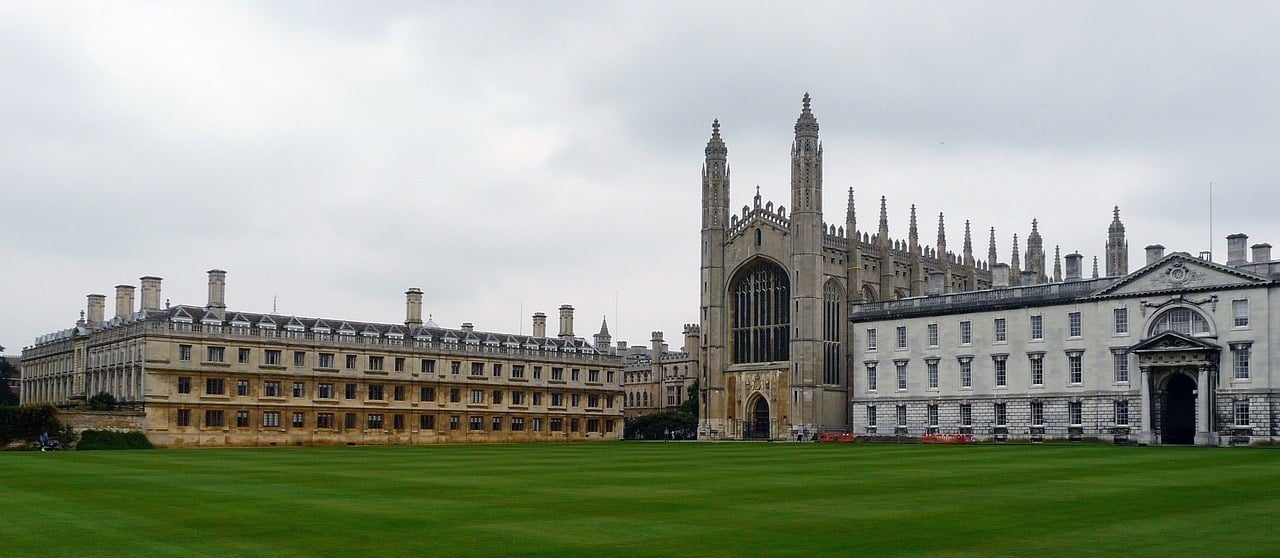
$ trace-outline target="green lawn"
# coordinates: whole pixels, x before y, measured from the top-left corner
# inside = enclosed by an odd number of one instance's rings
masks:
[[[978,446],[842,445],[779,443],[655,443],[226,449],[94,452],[0,453],[0,555],[239,556],[249,555],[596,556],[647,555],[938,555],[945,556],[1044,555],[1259,556],[1280,554],[1280,451],[1261,449],[1145,448],[1096,445]]]

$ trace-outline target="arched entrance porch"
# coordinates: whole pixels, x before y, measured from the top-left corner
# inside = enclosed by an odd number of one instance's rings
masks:
[[[770,406],[766,399],[762,396],[758,394],[749,402],[747,408],[747,419],[745,437],[751,439],[772,439],[770,423]]]

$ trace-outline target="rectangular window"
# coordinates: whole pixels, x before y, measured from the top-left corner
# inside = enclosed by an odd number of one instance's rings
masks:
[[[1246,299],[1232,300],[1233,320],[1234,318],[1233,325],[1236,327],[1244,327],[1249,325],[1249,301]]]
[[[898,326],[896,329],[896,347],[899,349],[905,349],[907,346],[907,330],[906,326]]]
[[[1234,425],[1240,427],[1246,427],[1250,425],[1249,401],[1245,400],[1246,401],[1234,401]]]
[[[1115,308],[1113,311],[1114,333],[1117,334],[1128,334],[1129,329],[1127,308]]]
[[[334,399],[334,384],[330,383],[319,383],[317,387],[317,398],[324,399]]]
[[[1234,379],[1239,380],[1246,380],[1250,378],[1250,345],[1234,345],[1232,347]]]
[[[874,328],[870,328],[866,330],[867,335],[866,340],[866,347],[867,351],[876,351],[878,342],[877,337],[877,330]]]
[[[237,396],[250,396],[250,385],[248,380],[241,379],[236,381],[237,387]]]
[[[877,363],[866,363],[867,375],[867,390],[873,392],[877,390],[877,376],[876,371]]]
[[[394,414],[393,417],[393,430],[405,430],[405,415],[401,414]]]
[[[334,353],[319,353],[319,367],[324,368],[334,368]]]
[[[521,406],[525,404],[526,394],[522,391],[513,391],[511,395],[511,404],[514,405]]]
[[[1003,387],[1007,385],[1007,358],[1003,355],[992,356],[993,360],[994,382],[996,387]]]
[[[383,429],[383,415],[376,413],[367,414],[367,429],[372,430]]]
[[[263,365],[282,365],[282,360],[281,350],[267,349],[263,351],[264,356]]]
[[[930,324],[927,324],[927,346],[932,347],[937,347],[939,343],[938,340],[938,324],[934,323]]]
[[[429,359],[421,359],[420,365],[422,373],[431,374],[435,373],[435,360]]]
[[[540,432],[542,429],[542,418],[533,418],[531,421],[531,430]]]
[[[483,416],[470,416],[469,420],[470,430],[483,430]]]
[[[932,427],[937,427],[939,423],[939,419],[938,406],[935,404],[931,404],[927,406],[927,415],[928,425]]]
[[[867,425],[871,427],[877,426],[877,413],[875,405],[870,405],[866,407],[867,413]]]
[[[1031,421],[1033,426],[1043,426],[1044,420],[1043,403],[1037,401],[1031,403]]]
[[[611,384],[615,382],[615,371],[611,371],[613,370],[607,372],[607,377],[606,382]]]
[[[499,390],[493,390],[491,395],[492,403],[496,405],[502,403],[502,396],[503,392]]]
[[[396,401],[404,401],[406,398],[406,390],[405,386],[398,386],[393,386],[393,399]]]
[[[1030,355],[1031,386],[1040,386],[1044,384],[1043,361],[1042,355]]]
[[[1082,403],[1078,401],[1072,401],[1068,403],[1069,411],[1069,420],[1071,426],[1079,426],[1083,423],[1082,412]]]
[[[511,378],[521,379],[525,377],[524,370],[526,366],[520,365],[512,365]]]
[[[972,427],[972,409],[971,404],[964,403],[960,405],[960,425],[966,427]]]
[[[554,432],[558,432],[563,430],[563,419],[559,418],[551,418],[549,426],[550,431]]]
[[[600,379],[600,370],[593,369],[588,371],[588,382],[599,383]]]
[[[207,361],[220,363],[224,362],[225,348],[223,347],[207,347]]]
[[[281,397],[281,381],[263,381],[263,397]]]
[[[472,362],[470,368],[470,376],[478,377],[484,375],[484,363]]]
[[[580,425],[579,419],[570,419],[570,425],[569,430],[573,432],[578,432]]]
[[[1122,350],[1113,353],[1113,374],[1115,383],[1125,383],[1129,382],[1129,359],[1127,353]]]
[[[456,375],[460,373],[461,362],[457,361],[451,361],[450,368],[451,374]]]
[[[179,377],[177,380],[177,393],[182,394],[187,394],[191,393],[191,377]]]
[[[931,389],[938,389],[938,374],[939,368],[937,360],[927,361],[928,383],[928,387]]]
[[[1030,316],[1030,338],[1033,340],[1039,340],[1043,339],[1043,316],[1039,315]]]
[[[420,415],[420,419],[419,430],[435,430],[435,415]]]
[[[246,348],[238,348],[238,363],[242,364],[246,364],[250,362],[250,349]]]
[[[542,366],[533,366],[532,377],[534,379],[541,379],[542,375]]]
[[[993,325],[994,331],[994,342],[1007,342],[1007,327],[1005,318],[996,318]]]
[[[995,403],[993,408],[994,420],[994,424],[997,426],[1007,426],[1007,410],[1006,403]]]
[[[304,413],[300,412],[293,412],[291,424],[293,428],[303,428],[305,425],[305,417]]]
[[[960,384],[962,388],[968,388],[972,387],[972,380],[971,361],[967,359],[959,361],[960,369]]]
[[[182,344],[184,345],[179,345],[179,352],[178,359],[181,361],[190,361],[192,358],[192,345]]]
[[[559,393],[550,393],[550,406],[555,407],[564,407],[563,394]]]
[[[896,406],[896,423],[898,427],[907,427],[907,412],[906,405],[901,404]]]
[[[1078,384],[1082,383],[1082,355],[1078,353],[1068,354],[1068,363],[1069,381],[1073,384]]]
[[[449,417],[449,430],[460,430],[460,416],[453,415]]]
[[[344,416],[344,429],[355,429],[357,424],[357,415],[354,413],[346,413]]]
[[[293,365],[296,367],[304,367],[306,364],[306,353],[302,351],[293,351]]]
[[[460,388],[450,388],[450,403],[459,403],[461,400],[460,392],[461,392]]]
[[[580,407],[580,395],[575,393],[570,395],[571,399],[571,407]]]
[[[348,370],[355,370],[357,367],[357,355],[345,355],[345,368]]]
[[[420,388],[420,400],[424,402],[434,402],[436,399],[436,393],[434,387],[429,387],[425,386]]]
[[[1114,415],[1113,417],[1115,425],[1120,426],[1129,425],[1129,416],[1128,401],[1114,401]]]
[[[484,404],[484,391],[477,389],[471,389],[470,391],[470,395],[469,404]]]
[[[214,410],[210,409],[205,411],[205,427],[220,427],[224,425],[224,416],[222,410]]]
[[[405,358],[401,357],[396,357],[393,362],[393,371],[398,372],[405,372]]]
[[[345,399],[357,399],[357,384],[349,383],[344,385],[344,395]]]
[[[534,392],[532,398],[532,405],[537,406],[542,405],[542,392]]]
[[[306,396],[306,388],[304,382],[293,382],[292,389],[292,397],[298,398],[302,398]]]
[[[209,395],[223,395],[225,392],[225,380],[220,378],[208,378],[206,381],[206,389],[205,393]]]
[[[379,401],[384,399],[384,386],[377,384],[370,384],[367,388],[367,400]]]
[[[559,367],[552,367],[550,374],[550,380],[555,381],[563,381],[563,368]]]
[[[1082,336],[1082,327],[1081,312],[1070,312],[1068,315],[1068,333],[1070,337],[1078,337]]]
[[[575,368],[571,370],[571,381],[576,382],[580,381],[580,370]]]
[[[907,390],[907,361],[895,362],[897,381],[897,390]]]
[[[496,363],[492,365],[492,376],[496,378],[497,377],[502,377],[502,373],[503,365]]]
[[[588,394],[587,408],[599,408],[600,406],[599,400],[599,396],[595,394]]]
[[[492,424],[491,429],[494,431],[498,431],[502,430],[502,418],[499,416],[493,416],[492,419]]]
[[[249,412],[244,410],[237,410],[236,413],[236,427],[243,428],[247,428],[249,425]]]
[[[513,431],[524,431],[524,418],[520,417],[513,417],[510,422],[510,429]]]
[[[382,371],[384,367],[384,357],[380,356],[368,356],[367,360],[368,366],[368,371]]]
[[[334,425],[334,417],[333,413],[326,412],[317,413],[316,422],[316,427],[319,429],[333,429]]]
[[[960,343],[963,345],[968,345],[972,344],[972,321],[960,321]]]

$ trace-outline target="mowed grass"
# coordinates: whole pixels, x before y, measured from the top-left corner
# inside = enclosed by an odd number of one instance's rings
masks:
[[[1280,554],[1280,451],[1260,449],[1140,448],[1097,445],[979,446],[759,443],[628,443],[228,449],[0,454],[0,555],[7,556],[250,556],[254,555],[597,556],[716,555],[1061,556],[1272,556]]]

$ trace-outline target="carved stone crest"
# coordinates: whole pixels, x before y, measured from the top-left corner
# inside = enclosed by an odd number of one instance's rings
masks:
[[[1152,278],[1152,281],[1156,283],[1166,285],[1172,288],[1181,288],[1201,283],[1205,279],[1205,275],[1201,272],[1195,269],[1186,266],[1184,262],[1178,261],[1173,263],[1161,273]]]

